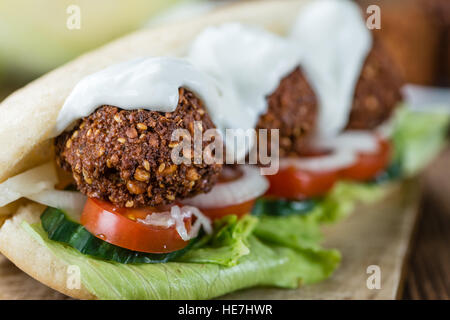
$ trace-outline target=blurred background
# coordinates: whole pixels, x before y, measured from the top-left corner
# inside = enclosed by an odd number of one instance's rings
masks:
[[[170,22],[183,21],[239,0],[127,0],[0,0],[0,101],[10,93],[34,79],[85,52],[132,31]],[[419,85],[445,87],[450,85],[450,0],[357,0],[365,12],[368,5],[375,4],[381,6],[381,29],[374,32],[375,36],[381,39],[400,69],[406,82]],[[447,194],[450,189],[450,149],[424,175],[425,188],[422,211],[407,267],[405,288],[400,298],[413,299],[450,299],[449,245],[450,241],[450,201]],[[79,30],[76,21],[77,7],[81,9]]]
[[[201,14],[218,6],[226,5],[239,0],[124,0],[0,0],[0,99],[16,88],[21,86],[44,73],[70,60],[86,51],[90,50],[136,29],[150,27],[170,21],[193,19],[196,14]],[[418,84],[448,86],[450,82],[450,0],[357,0],[365,10],[369,4],[376,4],[381,7],[382,29],[375,31],[375,35],[382,39],[400,67],[407,82]],[[74,12],[73,5],[81,9],[81,28],[68,29],[67,24]]]
[[[0,100],[13,90],[85,52],[100,46],[105,43],[137,29],[149,27],[172,20],[186,19],[224,3],[220,1],[182,0],[60,0],[0,0]],[[80,24],[78,29],[76,23],[77,6],[80,10]]]

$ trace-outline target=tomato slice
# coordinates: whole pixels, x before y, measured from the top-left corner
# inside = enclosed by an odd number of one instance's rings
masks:
[[[322,195],[328,192],[335,184],[339,176],[337,170],[319,172],[315,171],[310,171],[293,167],[288,167],[280,170],[276,175],[266,176],[270,183],[270,187],[266,194],[272,196],[289,199],[301,200]],[[326,149],[318,148],[310,144],[304,146],[300,155],[301,158],[311,158],[328,155],[333,151]]]
[[[326,194],[334,185],[339,178],[352,179],[352,180],[365,181],[372,179],[389,165],[391,149],[390,142],[379,138],[379,147],[376,153],[360,153],[356,162],[349,167],[342,170],[327,171],[319,172],[300,169],[293,167],[289,167],[279,170],[278,174],[266,176],[270,183],[270,188],[265,195],[283,198],[300,200],[320,196]],[[309,147],[305,149],[301,156],[305,158],[312,157],[321,156],[329,154],[330,150],[320,150]]]
[[[343,178],[348,179],[360,181],[365,181],[373,179],[375,177],[389,165],[391,152],[391,146],[389,142],[383,139],[379,139],[379,147],[377,152],[371,153],[362,153],[358,154],[358,159],[353,165],[346,169],[342,170],[341,175]]]
[[[201,212],[208,217],[214,220],[219,219],[227,215],[235,215],[239,218],[251,212],[252,209],[256,200],[257,199],[253,199],[248,201],[238,204],[225,207],[200,209]]]
[[[292,167],[288,167],[278,171],[278,173],[274,175],[270,175],[266,176],[270,183],[270,187],[266,194],[272,196],[289,199],[301,200],[322,195],[328,192],[335,184],[339,176],[339,171],[328,171],[320,172],[304,170]]]
[[[81,224],[91,233],[98,238],[120,247],[135,251],[150,253],[166,253],[176,251],[186,247],[189,241],[185,241],[181,238],[174,225],[168,228],[157,226],[147,225],[136,221],[137,218],[144,219],[148,214],[170,210],[170,207],[158,208],[149,207],[141,209],[118,208],[107,202],[92,198],[88,198],[81,217]],[[187,218],[184,220],[187,231],[189,231],[192,224],[192,218]]]

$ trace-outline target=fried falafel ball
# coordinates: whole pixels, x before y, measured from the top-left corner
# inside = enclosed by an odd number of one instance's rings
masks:
[[[308,144],[308,139],[314,131],[317,123],[318,109],[317,99],[314,92],[300,68],[296,69],[282,80],[277,89],[267,98],[268,104],[268,112],[261,116],[256,129],[279,129],[280,139],[280,156],[303,155]],[[400,88],[402,84],[400,73],[380,43],[375,39],[374,45],[366,60],[356,87],[352,108],[346,129],[371,130],[389,119],[395,107],[402,99]]]
[[[144,110],[123,110],[113,106],[102,106],[89,116],[81,120],[71,131],[61,134],[55,141],[58,164],[64,169],[71,172],[80,191],[90,197],[106,200],[120,207],[132,207],[155,206],[172,203],[176,200],[204,192],[208,192],[217,181],[222,165],[216,164],[174,164],[171,158],[172,149],[178,144],[171,141],[172,132],[177,129],[186,129],[190,132],[191,146],[193,146],[194,121],[200,121],[203,131],[214,128],[214,124],[206,112],[201,101],[190,91],[180,88],[178,106],[174,112],[159,112]],[[209,143],[204,142],[203,149]]]
[[[366,130],[370,130],[375,128],[379,125],[388,120],[395,108],[402,99],[401,91],[402,83],[399,71],[387,52],[385,50],[381,43],[375,40],[374,45],[365,62],[359,79],[355,89],[354,100],[346,129]]]
[[[257,125],[257,129],[274,129],[279,129],[279,144],[280,156],[287,156],[292,153],[296,154],[300,154],[308,137],[313,131],[316,125],[317,114],[318,110],[317,100],[315,94],[304,75],[299,67],[282,79],[277,89],[271,95],[267,97],[268,108],[266,113],[261,116]],[[270,151],[270,130],[268,131],[268,147]]]

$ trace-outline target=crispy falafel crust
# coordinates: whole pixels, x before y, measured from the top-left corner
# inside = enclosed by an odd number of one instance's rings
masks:
[[[222,166],[218,164],[174,164],[171,158],[172,150],[178,144],[170,140],[175,129],[187,129],[190,133],[192,152],[194,143],[194,124],[201,124],[202,130],[215,128],[201,101],[190,91],[180,88],[178,105],[175,111],[166,113],[144,110],[124,110],[111,106],[102,106],[89,116],[83,119],[70,131],[64,133],[55,139],[57,162],[64,170],[71,171],[80,191],[90,197],[108,200],[121,207],[132,207],[153,206],[171,203],[178,199],[209,191],[216,182]],[[204,141],[203,148],[209,143]]]
[[[277,89],[271,95],[267,97],[268,108],[266,113],[261,116],[257,125],[257,129],[279,129],[280,143],[280,156],[287,156],[292,153],[296,154],[300,154],[309,135],[315,127],[316,123],[318,108],[315,94],[305,77],[301,69],[298,67],[288,75],[282,79]]]
[[[402,99],[401,90],[403,83],[401,79],[400,72],[380,42],[375,39],[373,47],[365,61],[360,77],[356,86],[353,104],[348,123],[346,129],[369,130],[374,128],[388,120],[395,108]]]

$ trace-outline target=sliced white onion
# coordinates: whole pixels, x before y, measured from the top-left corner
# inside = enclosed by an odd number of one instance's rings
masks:
[[[299,157],[285,158],[280,159],[279,167],[282,169],[289,167],[293,167],[297,169],[320,172],[340,170],[341,169],[347,168],[352,165],[355,161],[357,156],[355,152],[343,150],[340,150],[327,155],[312,157],[303,158]]]
[[[180,210],[186,210],[192,213],[197,219],[191,229],[189,235],[190,238],[193,238],[197,236],[199,231],[202,226],[204,228],[203,229],[207,234],[211,234],[213,230],[212,226],[211,221],[209,218],[202,214],[202,213],[198,208],[190,206],[185,206]]]
[[[318,147],[331,150],[338,152],[344,151],[359,152],[365,152],[372,153],[378,151],[378,144],[377,137],[372,133],[374,132],[359,130],[348,130],[334,137],[318,137],[313,140],[313,145]]]
[[[331,152],[325,155],[310,157],[284,158],[280,159],[279,166],[281,169],[289,167],[311,171],[319,171],[317,172],[340,170],[348,167],[355,163],[359,153],[373,153],[379,150],[378,136],[383,136],[388,134],[389,125],[392,129],[392,124],[387,122],[385,128],[380,128],[380,132],[374,132],[359,130],[348,130],[334,137],[315,137],[310,144],[318,149],[324,149]],[[381,130],[386,130],[382,134]]]
[[[174,205],[171,209],[171,215],[172,217],[175,221],[175,225],[176,229],[180,236],[184,241],[186,241],[190,239],[189,235],[185,226],[183,216],[179,207]]]
[[[78,222],[79,222],[87,197],[81,193],[76,191],[65,191],[52,189],[50,190],[45,190],[38,193],[27,196],[27,198],[41,204],[52,207],[60,209],[64,211],[73,219]]]
[[[220,183],[215,185],[210,192],[198,195],[192,198],[183,200],[183,203],[200,208],[216,208],[225,207],[242,203],[258,197],[262,195],[267,191],[269,184],[266,178],[260,175],[259,168],[247,165],[242,165],[241,168],[243,175],[237,180],[225,183]]]
[[[57,174],[53,162],[48,162],[48,163],[34,168],[12,177],[0,184],[0,208],[22,197],[27,197],[32,194],[35,194],[47,189],[52,189],[58,181]]]
[[[212,227],[210,219],[209,219],[201,213],[199,209],[191,206],[184,206],[180,208],[180,207],[176,205],[171,207],[171,211],[154,213],[147,215],[145,219],[137,219],[138,222],[147,225],[158,226],[166,228],[169,228],[175,225],[175,227],[181,238],[186,241],[196,237],[202,226],[207,234],[212,233]],[[197,218],[189,233],[186,229],[184,219],[192,216],[193,215]]]
[[[157,212],[147,215],[145,219],[137,219],[137,221],[143,224],[148,225],[156,226],[165,228],[169,228],[175,224],[175,220],[172,216],[171,212],[167,211],[165,212]]]

